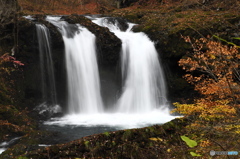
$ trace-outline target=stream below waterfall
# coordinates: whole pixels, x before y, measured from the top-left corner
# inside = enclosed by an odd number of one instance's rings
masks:
[[[141,114],[143,113],[137,114],[111,113],[96,114],[88,115],[70,115],[58,118],[53,118],[50,120],[43,123],[40,127],[40,129],[55,132],[59,132],[60,134],[58,137],[59,143],[66,142],[78,139],[82,137],[88,136],[90,135],[113,131],[121,130],[126,129],[139,128],[151,126],[157,124],[163,124],[175,118],[176,116],[167,115],[167,113],[159,112],[159,109],[154,111],[150,113]]]

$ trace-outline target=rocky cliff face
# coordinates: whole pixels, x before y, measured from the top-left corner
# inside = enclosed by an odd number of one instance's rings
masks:
[[[21,103],[23,105],[31,107],[36,106],[41,103],[42,97],[41,79],[40,68],[40,61],[38,43],[36,31],[35,23],[39,23],[43,24],[49,28],[51,40],[52,55],[55,73],[56,84],[58,100],[59,104],[64,107],[66,104],[67,91],[65,62],[64,45],[62,37],[60,33],[55,26],[44,20],[46,16],[40,15],[34,15],[35,20],[33,21],[28,20],[22,17],[19,18],[18,23],[19,26],[18,31],[18,51],[14,56],[24,64],[23,73],[23,79],[15,79],[23,82],[19,83],[23,97]],[[120,76],[120,70],[118,75],[116,75],[116,69],[119,68],[120,51],[121,47],[121,41],[112,33],[108,29],[100,27],[92,22],[88,19],[82,16],[73,15],[71,16],[64,17],[64,20],[74,24],[78,23],[84,26],[90,30],[96,36],[97,54],[100,71],[100,74],[102,81],[108,80],[114,77]],[[107,90],[108,96],[115,94],[113,93],[109,94]],[[115,88],[117,84],[113,84]]]

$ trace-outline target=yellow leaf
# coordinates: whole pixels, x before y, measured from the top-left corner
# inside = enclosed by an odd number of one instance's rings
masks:
[[[210,54],[210,58],[213,59],[217,58],[212,54]]]
[[[167,149],[167,152],[171,152],[171,149]]]
[[[163,141],[163,139],[159,138],[149,138],[150,140],[155,141]]]

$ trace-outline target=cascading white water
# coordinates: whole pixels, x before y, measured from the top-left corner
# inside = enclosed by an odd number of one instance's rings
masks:
[[[165,86],[164,77],[160,64],[158,60],[158,56],[153,42],[143,33],[135,33],[130,30],[135,25],[130,23],[127,31],[121,31],[118,26],[119,25],[117,21],[108,20],[108,18],[96,18],[93,22],[101,26],[108,27],[116,36],[122,40],[122,49],[121,60],[122,74],[124,83],[123,92],[117,104],[117,112],[136,113],[144,113],[152,111],[157,108],[164,108],[166,105],[166,90]]]
[[[36,24],[36,28],[38,40],[39,47],[40,63],[41,70],[42,84],[42,95],[44,102],[49,99],[47,91],[48,92],[50,92],[50,103],[54,105],[58,104],[57,103],[56,90],[55,78],[54,73],[54,67],[52,58],[52,54],[50,44],[50,36],[48,28],[45,25],[41,24]]]
[[[146,35],[142,33],[134,33],[130,31],[133,25],[134,24],[129,24],[129,29],[125,32],[119,30],[116,25],[110,24],[102,18],[96,18],[88,17],[101,26],[107,27],[119,37],[122,41],[122,71],[124,82],[123,92],[120,98],[115,106],[116,108],[112,113],[104,111],[100,94],[99,76],[95,52],[95,42],[93,34],[79,25],[72,25],[60,20],[60,17],[47,17],[47,20],[56,26],[62,34],[65,45],[66,60],[67,64],[69,97],[68,106],[70,114],[60,118],[55,118],[45,122],[45,125],[75,125],[87,127],[102,126],[113,127],[118,129],[142,127],[153,124],[165,123],[175,118],[174,116],[169,115],[169,111],[166,104],[166,90],[162,71],[154,45]]]
[[[57,17],[47,17],[48,21],[57,26],[63,37],[65,47],[66,65],[67,69],[68,91],[68,110],[69,114],[92,114],[99,113],[103,111],[103,106],[101,97],[100,92],[100,87],[98,67],[96,57],[95,40],[95,36],[85,28],[79,25],[68,24],[67,22],[62,21]]]

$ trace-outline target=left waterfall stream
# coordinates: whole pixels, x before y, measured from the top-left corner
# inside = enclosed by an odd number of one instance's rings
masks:
[[[99,76],[97,60],[96,55],[95,40],[96,36],[87,29],[78,24],[70,24],[62,20],[58,17],[47,16],[46,20],[56,26],[61,34],[64,42],[65,48],[65,54],[67,74],[68,96],[68,101],[67,114],[92,114],[99,113],[103,112],[103,104],[100,91],[100,80]]]
[[[39,111],[39,114],[44,114],[48,116],[50,116],[53,114],[59,113],[62,111],[60,106],[58,105],[55,78],[55,73],[53,60],[52,56],[51,41],[49,30],[44,24],[37,24],[39,23],[35,24],[36,28],[38,42],[40,65],[41,80],[42,96],[42,103],[38,105],[35,109],[35,110]]]
[[[81,126],[75,126],[70,123],[63,118],[71,118],[71,121],[78,121],[79,117],[85,120],[83,122],[91,120],[92,117],[100,115],[104,112],[103,104],[100,91],[100,80],[99,76],[97,60],[96,55],[95,40],[96,36],[85,28],[78,24],[70,24],[66,22],[61,20],[59,16],[47,16],[46,20],[48,21],[57,27],[62,36],[65,47],[65,54],[67,74],[68,92],[68,100],[67,115],[62,118],[56,118],[55,117],[56,121],[62,120],[67,122],[63,126],[53,125],[47,122],[40,127],[45,130],[61,132],[65,141],[71,141],[86,136],[98,133],[102,133],[108,131],[119,130],[112,127],[87,125]]]

